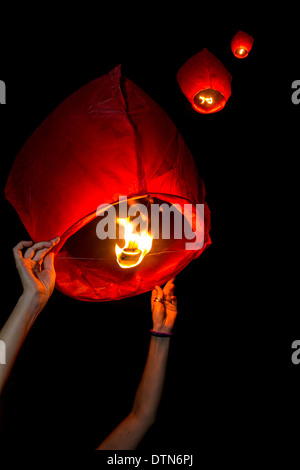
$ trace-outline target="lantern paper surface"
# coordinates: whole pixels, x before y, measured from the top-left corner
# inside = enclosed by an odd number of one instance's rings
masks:
[[[192,57],[180,68],[177,74],[177,80],[182,91],[197,112],[205,114],[215,113],[224,108],[231,94],[231,82],[232,78],[230,74],[221,62],[221,61],[206,49],[204,49]]]
[[[254,40],[254,38],[248,34],[242,31],[238,31],[233,38],[231,42],[231,49],[233,53],[236,57],[241,59],[247,57],[252,47]]]
[[[77,299],[89,301],[100,301],[113,300],[135,295],[151,290],[155,284],[162,284],[182,270],[192,259],[197,258],[210,243],[210,213],[205,201],[205,190],[203,181],[199,178],[193,158],[177,129],[164,111],[145,93],[131,81],[121,76],[121,69],[119,65],[109,73],[85,85],[61,103],[42,123],[27,141],[17,156],[6,185],[5,194],[18,213],[30,236],[35,241],[48,240],[59,234],[61,240],[55,251],[56,285],[62,292]],[[194,212],[195,204],[205,204],[204,217],[204,244],[199,250],[186,250],[182,240],[153,240],[153,247],[138,266],[128,269],[122,269],[117,262],[114,250],[115,241],[100,240],[97,236],[97,209],[100,204],[117,204],[121,195],[131,200],[163,201],[173,204],[190,203]]]

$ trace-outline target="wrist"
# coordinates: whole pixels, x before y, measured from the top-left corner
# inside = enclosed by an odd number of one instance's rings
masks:
[[[171,334],[173,329],[173,325],[169,325],[155,324],[154,322],[153,326],[153,330],[159,333],[162,333]]]
[[[19,299],[19,303],[20,302],[27,313],[31,313],[35,315],[41,311],[44,305],[40,295],[38,293],[29,291],[23,291]]]

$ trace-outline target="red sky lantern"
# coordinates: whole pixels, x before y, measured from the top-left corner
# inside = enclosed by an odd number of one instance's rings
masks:
[[[231,94],[231,82],[232,78],[230,74],[221,62],[221,61],[206,49],[204,49],[192,57],[180,68],[177,74],[177,80],[182,91],[197,112],[206,114],[214,113],[223,109]]]
[[[77,299],[89,301],[103,301],[120,299],[151,290],[155,284],[162,284],[183,269],[192,260],[198,257],[210,243],[210,212],[205,201],[205,186],[198,174],[192,155],[169,117],[152,99],[131,81],[121,76],[121,69],[119,65],[109,73],[85,85],[61,103],[42,123],[27,141],[17,156],[8,178],[5,190],[6,197],[17,211],[30,236],[34,241],[47,240],[59,234],[61,240],[55,251],[56,285],[63,293]],[[179,239],[171,230],[169,237],[154,238],[150,231],[131,238],[131,218],[124,219],[120,215],[124,207],[128,210],[135,201],[152,208],[154,204],[166,204],[159,214],[162,218],[168,207],[176,207],[181,216],[184,204],[190,204],[193,224],[198,217],[197,204],[203,204],[203,243],[192,249],[187,249],[186,238]],[[101,204],[108,210],[116,209],[118,227],[123,226],[128,238],[124,240],[99,239],[97,227],[106,212],[96,211]]]
[[[254,40],[254,38],[248,34],[242,31],[238,31],[233,38],[231,42],[231,49],[235,57],[242,59],[247,57],[252,47]]]

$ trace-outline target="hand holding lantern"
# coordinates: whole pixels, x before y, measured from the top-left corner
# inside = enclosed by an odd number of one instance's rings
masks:
[[[55,283],[54,254],[48,252],[59,242],[59,237],[56,237],[49,241],[44,241],[33,244],[33,241],[22,241],[14,247],[13,252],[17,269],[19,273],[23,288],[23,295],[26,296],[35,303],[39,311],[43,309],[53,291]],[[23,256],[22,250],[23,248],[27,248]]]
[[[168,281],[163,289],[159,286],[157,286],[152,290],[151,303],[153,323],[153,330],[163,333],[171,333],[176,319],[177,313],[177,299],[174,295],[175,286],[174,283],[175,278],[173,278]]]
[[[23,292],[18,301],[13,311],[0,331],[0,339],[5,345],[6,353],[5,366],[0,368],[0,396],[8,378],[19,351],[32,325],[39,314],[46,304],[54,289],[56,275],[54,265],[54,255],[49,251],[60,241],[59,237],[56,237],[51,240],[34,243],[31,241],[20,241],[13,249],[13,254],[15,259],[16,265],[23,287]],[[25,249],[24,253],[21,251]]]

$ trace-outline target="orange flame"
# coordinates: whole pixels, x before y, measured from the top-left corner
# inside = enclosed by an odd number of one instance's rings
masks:
[[[213,101],[212,97],[206,97],[208,98],[201,96],[199,96],[199,99],[201,99],[201,104],[203,105],[206,101],[208,104],[212,104],[213,102]]]
[[[138,233],[133,233],[134,226],[130,221],[129,217],[121,219],[119,217],[117,220],[119,224],[123,226],[125,230],[124,238],[125,240],[125,244],[123,248],[120,248],[116,243],[115,250],[116,256],[118,264],[123,268],[130,268],[136,266],[141,263],[146,254],[151,250],[153,238],[148,234],[146,230],[142,231]]]

